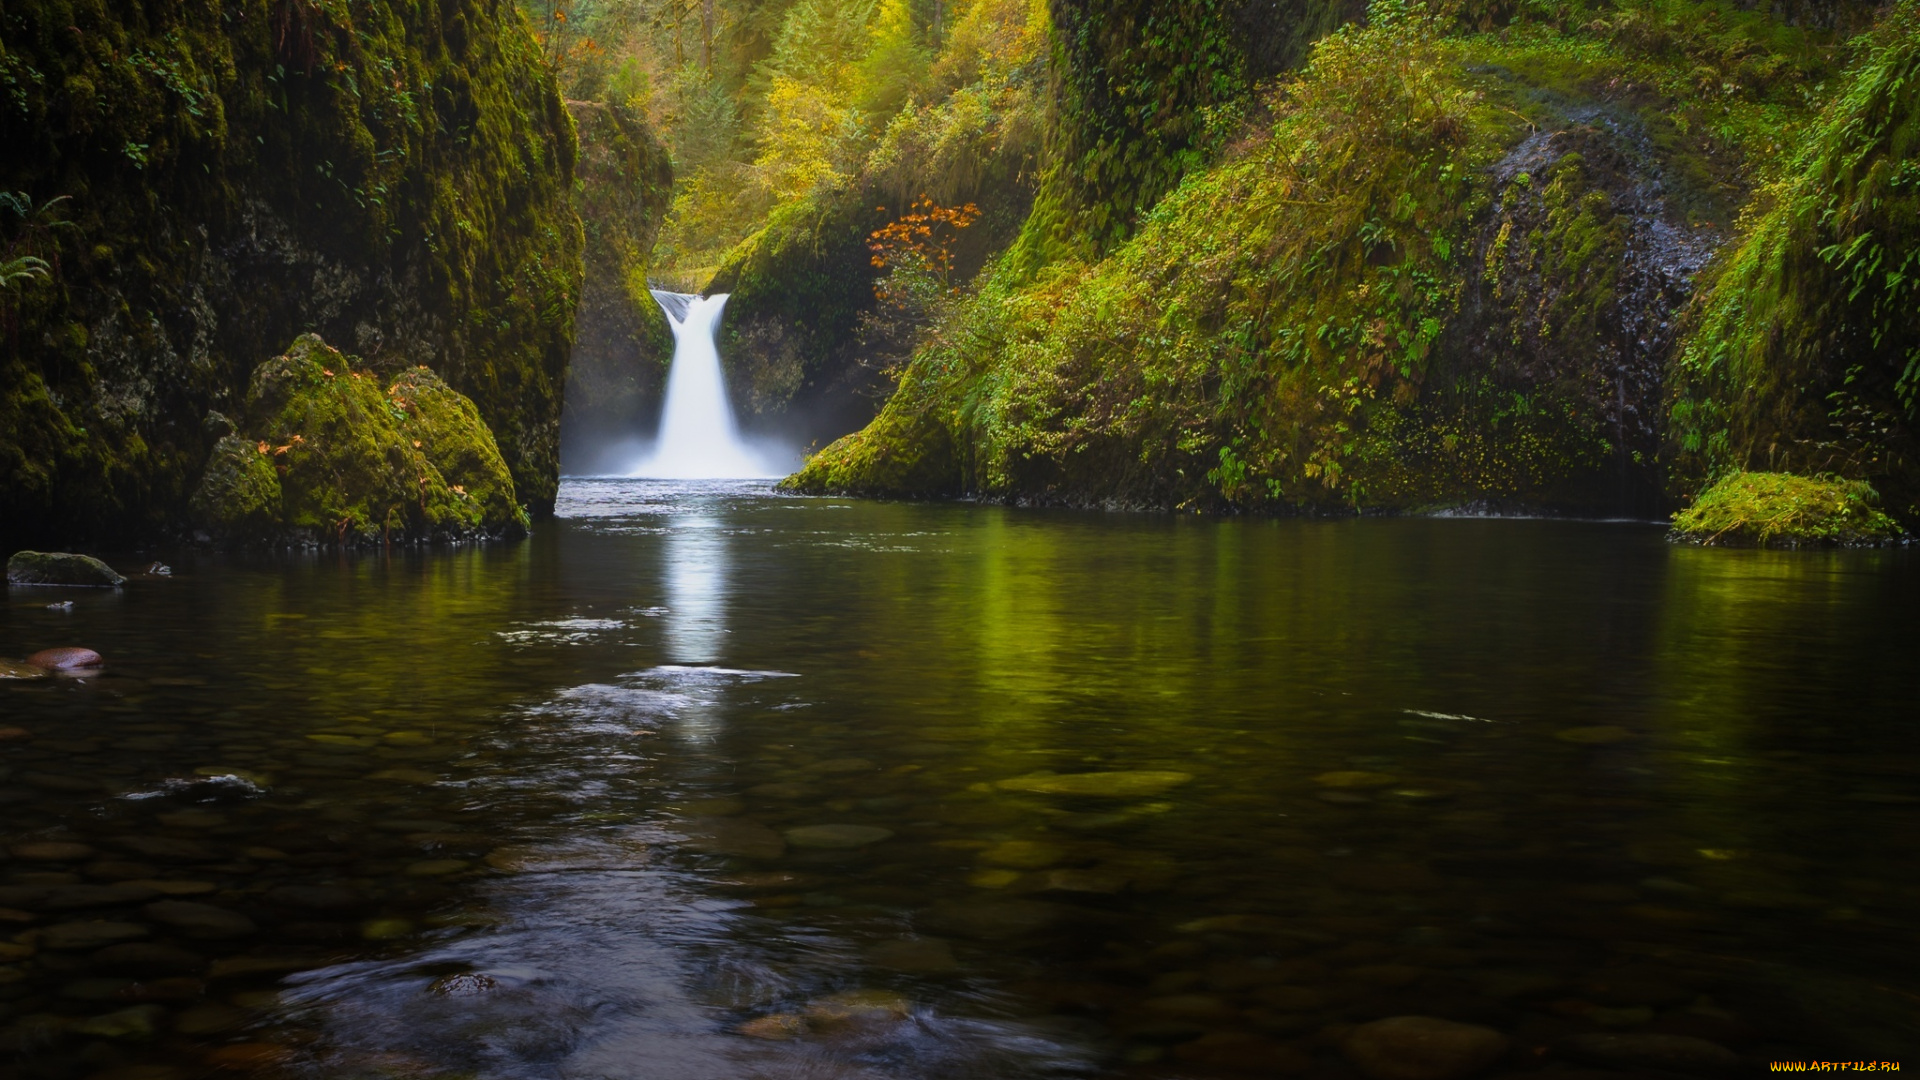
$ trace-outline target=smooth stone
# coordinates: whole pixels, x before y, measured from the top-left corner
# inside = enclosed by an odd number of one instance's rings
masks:
[[[829,1029],[853,1024],[905,1019],[912,1012],[909,998],[891,991],[877,990],[849,990],[818,999],[808,1004],[801,1014],[813,1027]]]
[[[56,672],[80,672],[98,668],[105,662],[100,654],[92,650],[78,647],[57,647],[39,651],[25,658],[25,662],[29,665]]]
[[[163,900],[148,905],[144,909],[148,916],[193,938],[212,939],[240,937],[255,933],[259,929],[252,920],[244,915],[221,907],[189,901]]]
[[[1030,870],[1045,868],[1062,860],[1067,855],[1066,850],[1057,845],[1037,841],[1009,840],[982,851],[978,857],[981,862],[994,865]]]
[[[472,863],[466,860],[454,859],[437,859],[414,862],[406,867],[405,873],[410,876],[427,877],[451,875],[472,868]]]
[[[32,732],[27,729],[15,726],[0,726],[0,742],[28,740],[33,738]]]
[[[221,857],[195,841],[161,837],[123,836],[112,841],[119,846],[140,855],[163,862],[174,861],[212,861]]]
[[[315,911],[349,911],[366,905],[367,899],[355,890],[340,886],[316,885],[285,885],[267,890],[266,899],[273,903]]]
[[[1058,774],[1043,771],[998,781],[995,786],[1003,790],[1040,794],[1099,797],[1147,797],[1159,794],[1193,780],[1192,774],[1175,771],[1141,770],[1066,774]]]
[[[160,895],[178,896],[203,895],[217,890],[217,886],[212,882],[188,880],[166,880],[145,879],[123,883],[128,886],[137,886],[149,889]]]
[[[970,874],[967,879],[968,884],[976,888],[996,889],[1005,888],[1020,880],[1023,875],[1019,871],[1008,869],[980,869]]]
[[[1623,1069],[1662,1070],[1692,1073],[1716,1073],[1732,1071],[1739,1067],[1740,1059],[1731,1050],[1707,1040],[1689,1036],[1652,1033],[1624,1033],[1620,1034],[1584,1034],[1567,1038],[1559,1048],[1567,1055],[1591,1064]]]
[[[1062,869],[1049,871],[1042,879],[1041,890],[1099,895],[1110,895],[1122,892],[1133,882],[1131,876],[1121,872],[1096,869]]]
[[[1061,920],[1073,909],[1037,901],[1008,900],[983,903],[958,902],[940,905],[925,910],[924,919],[929,927],[948,931],[958,936],[982,940],[1004,940],[1037,932]]]
[[[1460,1080],[1490,1066],[1508,1051],[1509,1038],[1491,1028],[1421,1016],[1399,1016],[1362,1024],[1352,1030],[1342,1042],[1341,1049],[1352,1064],[1372,1080]]]
[[[157,877],[160,872],[159,868],[151,864],[107,859],[97,861],[84,868],[85,875],[96,880],[116,883],[149,879]]]
[[[86,885],[62,885],[47,889],[38,906],[53,911],[124,905],[143,902],[153,899],[155,891],[136,882],[127,882],[108,886]]]
[[[694,851],[756,859],[777,858],[786,851],[786,842],[775,832],[757,821],[740,817],[691,818],[680,826],[686,833],[685,846]]]
[[[80,1021],[68,1027],[67,1032],[110,1039],[148,1039],[155,1035],[166,1014],[166,1008],[156,1005],[140,1005]]]
[[[1364,789],[1390,786],[1398,782],[1398,777],[1386,773],[1358,770],[1338,770],[1319,774],[1313,778],[1315,783],[1325,788],[1344,789],[1360,788]]]
[[[181,1013],[174,1019],[173,1030],[186,1035],[215,1035],[239,1029],[250,1021],[247,1011],[219,1003],[207,1003],[196,1006]]]
[[[127,580],[98,558],[76,553],[46,553],[24,550],[11,555],[7,564],[7,579],[9,584],[85,587],[117,587]]]
[[[821,824],[787,829],[784,834],[788,843],[800,848],[829,849],[852,849],[887,840],[896,834],[891,830],[879,827],[848,824]]]
[[[39,941],[41,947],[53,950],[91,950],[149,936],[151,930],[144,925],[119,921],[90,921],[58,924],[46,928],[41,934]]]
[[[936,938],[915,938],[882,942],[868,948],[863,955],[866,962],[874,966],[907,973],[930,973],[956,970],[959,966],[950,946],[946,941]]]
[[[89,858],[98,853],[96,849],[88,845],[70,842],[45,841],[13,845],[10,850],[14,857],[25,860],[62,862],[77,861]]]
[[[1606,745],[1623,741],[1633,737],[1633,733],[1627,729],[1613,725],[1598,725],[1563,729],[1554,733],[1554,737],[1559,740],[1579,745]]]
[[[91,956],[92,961],[97,970],[135,975],[196,975],[207,969],[208,962],[205,957],[178,947],[155,943],[135,942],[105,947]]]

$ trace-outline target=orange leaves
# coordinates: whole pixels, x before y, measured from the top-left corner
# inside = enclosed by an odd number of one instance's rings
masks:
[[[920,263],[937,273],[944,283],[952,265],[952,248],[960,232],[973,224],[981,213],[976,204],[970,202],[950,207],[940,206],[927,196],[923,195],[909,206],[907,213],[870,234],[868,247],[872,253],[870,261],[875,268],[882,269],[903,261]]]

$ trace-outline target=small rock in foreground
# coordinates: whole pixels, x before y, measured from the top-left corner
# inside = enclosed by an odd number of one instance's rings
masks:
[[[1420,1016],[1397,1016],[1357,1026],[1343,1042],[1342,1049],[1349,1060],[1371,1080],[1459,1080],[1482,1070],[1506,1053],[1509,1043],[1506,1036],[1490,1028]]]
[[[127,580],[98,559],[80,554],[19,551],[10,558],[7,565],[8,584],[84,587],[118,587]]]

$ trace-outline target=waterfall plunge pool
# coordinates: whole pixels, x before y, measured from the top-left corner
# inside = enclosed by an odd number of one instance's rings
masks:
[[[780,497],[763,484],[598,480],[563,485],[561,516],[519,545],[359,556],[236,558],[178,552],[173,576],[98,595],[12,588],[0,613],[0,653],[82,643],[108,656],[101,678],[0,684],[0,1071],[24,1077],[385,1077],[912,1078],[1344,1076],[1348,1025],[1413,1013],[1494,1029],[1510,1042],[1504,1066],[1640,1068],[1606,1056],[1613,1036],[1700,1040],[1744,1060],[1897,1058],[1913,1044],[1920,736],[1912,726],[1919,584],[1910,552],[1753,552],[1670,547],[1650,525],[1478,520],[1222,521]]]

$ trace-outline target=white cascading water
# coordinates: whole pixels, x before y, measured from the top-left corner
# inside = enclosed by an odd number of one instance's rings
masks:
[[[652,294],[666,314],[676,342],[669,373],[659,434],[651,451],[631,472],[634,477],[660,479],[745,479],[778,475],[741,439],[729,404],[715,339],[718,323],[728,297],[727,293],[705,297],[654,290]]]

